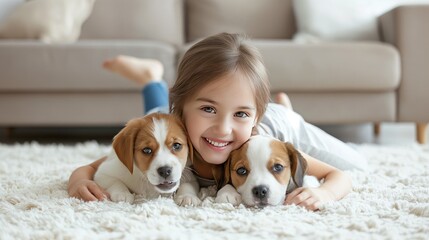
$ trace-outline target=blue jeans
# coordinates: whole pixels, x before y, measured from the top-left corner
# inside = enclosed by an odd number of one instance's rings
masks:
[[[169,113],[169,103],[168,88],[167,84],[163,81],[159,81],[161,82],[152,82],[146,85],[142,90],[142,97],[144,105],[144,115],[145,115],[156,112]]]

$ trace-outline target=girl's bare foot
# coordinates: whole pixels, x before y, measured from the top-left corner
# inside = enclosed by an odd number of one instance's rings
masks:
[[[120,55],[112,59],[107,60],[103,63],[103,67],[122,76],[135,82],[141,85],[145,85],[151,81],[158,81],[162,80],[163,73],[164,71],[162,63],[157,60],[151,59],[141,59],[129,56]]]
[[[284,106],[289,109],[293,110],[293,108],[289,98],[286,93],[282,92],[278,93],[277,93],[275,97],[275,102]]]

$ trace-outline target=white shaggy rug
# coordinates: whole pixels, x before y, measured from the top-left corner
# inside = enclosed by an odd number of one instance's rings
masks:
[[[204,239],[283,239],[288,238],[333,239],[429,239],[429,145],[394,146],[358,145],[358,150],[369,158],[371,169],[369,173],[357,172],[349,172],[354,182],[353,192],[340,201],[325,205],[320,211],[310,212],[295,206],[280,206],[261,209],[248,209],[242,206],[235,208],[227,204],[213,204],[213,197],[206,197],[201,207],[177,207],[171,199],[159,199],[147,202],[141,201],[133,205],[123,203],[101,202],[84,202],[68,197],[66,189],[68,178],[72,170],[81,165],[89,163],[106,153],[108,148],[95,142],[87,142],[73,146],[29,144],[13,145],[0,145],[0,239]],[[203,194],[210,194],[212,189],[205,189]]]

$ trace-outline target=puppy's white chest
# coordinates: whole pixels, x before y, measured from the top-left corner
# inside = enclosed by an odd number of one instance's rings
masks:
[[[103,188],[107,189],[122,182],[129,190],[137,194],[141,195],[145,198],[155,198],[161,195],[148,180],[144,173],[142,173],[135,165],[132,175],[127,168],[117,157],[117,156],[113,149],[104,163],[101,164],[94,177],[94,180]]]

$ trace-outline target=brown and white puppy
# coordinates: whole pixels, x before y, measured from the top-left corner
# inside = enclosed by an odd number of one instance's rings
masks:
[[[319,182],[316,178],[304,175],[307,168],[307,162],[292,144],[283,142],[270,137],[258,136],[253,136],[242,146],[238,149],[232,152],[230,158],[225,166],[224,182],[229,183],[219,190],[215,202],[228,202],[237,205],[242,202],[248,206],[254,206],[263,207],[267,205],[278,205],[283,204],[287,193],[298,187],[304,186],[315,187],[319,186]]]
[[[191,146],[188,142],[187,134],[183,125],[177,117],[167,114],[154,113],[141,118],[130,120],[126,125],[114,138],[112,145],[112,150],[105,161],[100,165],[93,179],[110,194],[111,200],[116,202],[123,201],[131,203],[134,201],[134,196],[131,192],[142,195],[146,199],[152,199],[162,196],[170,196],[177,191],[177,193],[174,197],[177,204],[182,205],[198,205],[201,200],[197,197],[198,189],[198,183],[190,170],[186,167]]]

